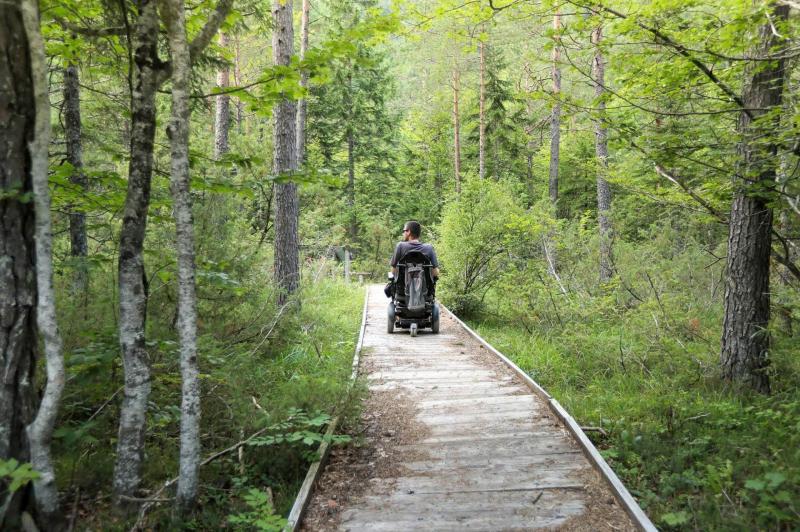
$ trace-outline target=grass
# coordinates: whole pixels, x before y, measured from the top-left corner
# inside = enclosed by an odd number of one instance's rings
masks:
[[[796,359],[790,346],[778,347],[773,362],[773,379],[779,391],[768,398],[727,387],[719,381],[716,368],[718,354],[702,339],[714,333],[716,315],[692,323],[695,336],[680,338],[677,315],[664,317],[674,326],[669,330],[653,321],[642,320],[643,308],[610,319],[611,311],[574,321],[567,320],[558,327],[542,326],[531,331],[500,316],[476,316],[472,323],[482,336],[513,360],[564,405],[582,426],[603,426],[608,437],[590,434],[606,459],[658,527],[666,529],[699,530],[787,530],[800,528],[800,433],[800,397]]]

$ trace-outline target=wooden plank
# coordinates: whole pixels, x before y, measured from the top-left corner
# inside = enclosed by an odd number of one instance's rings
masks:
[[[513,478],[485,476],[478,474],[465,473],[461,475],[455,474],[448,475],[403,477],[388,480],[384,482],[379,481],[374,483],[374,490],[412,492],[420,495],[452,493],[456,491],[464,493],[494,491],[502,492],[507,491],[528,491],[550,489],[565,489],[584,490],[584,485],[576,471],[573,476],[557,474],[551,471],[546,471],[541,474],[528,474],[524,472]]]
[[[414,529],[418,523],[423,523],[430,530],[447,530],[451,525],[454,529],[505,530],[515,530],[557,526],[573,516],[579,515],[585,511],[585,506],[577,491],[563,490],[541,490],[535,491],[477,492],[466,493],[393,495],[389,497],[367,497],[364,502],[369,512],[345,512],[344,517],[349,519],[347,523],[349,529],[357,529],[362,526],[371,525],[375,529],[397,530]],[[434,515],[434,519],[424,518],[420,522],[419,517]],[[390,523],[394,523],[395,527],[391,528]]]
[[[515,395],[495,396],[488,396],[478,395],[472,398],[466,398],[424,399],[417,402],[417,406],[422,410],[432,409],[445,408],[461,405],[466,405],[470,406],[477,405],[509,405],[516,404],[516,402],[533,404],[534,400],[529,393],[520,393]]]
[[[460,433],[456,432],[447,432],[440,436],[429,436],[420,440],[416,443],[430,444],[434,443],[471,442],[494,441],[496,444],[498,440],[516,441],[517,440],[530,440],[539,442],[546,437],[552,437],[555,432],[537,426],[533,427],[526,424],[520,424],[516,426],[507,426],[501,431],[489,431],[477,433],[473,431]],[[575,452],[581,452],[577,446],[574,446]]]
[[[559,452],[573,452],[579,448],[571,441],[565,442],[563,436],[551,436],[547,435],[533,440],[522,440],[515,438],[492,440],[472,440],[440,442],[436,441],[425,441],[395,447],[398,452],[410,454],[429,459],[437,459],[492,455],[499,457],[515,456],[523,453],[534,454],[551,454]]]
[[[452,425],[465,425],[478,427],[482,427],[488,423],[495,422],[505,423],[505,422],[522,419],[532,421],[534,411],[526,409],[517,411],[509,410],[494,412],[480,412],[470,409],[468,410],[462,410],[457,413],[431,414],[421,413],[416,416],[418,420],[430,425],[442,427],[448,427]]]

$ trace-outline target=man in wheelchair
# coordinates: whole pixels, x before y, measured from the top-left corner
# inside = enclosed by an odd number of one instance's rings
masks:
[[[412,336],[416,336],[418,328],[430,327],[434,333],[438,333],[439,325],[439,306],[435,300],[435,284],[439,276],[439,265],[435,250],[432,245],[420,242],[421,226],[417,221],[409,221],[404,225],[403,240],[397,244],[391,260],[392,271],[389,275],[390,280],[385,289],[386,295],[392,299],[388,309],[388,332],[392,333],[395,328],[409,329]]]

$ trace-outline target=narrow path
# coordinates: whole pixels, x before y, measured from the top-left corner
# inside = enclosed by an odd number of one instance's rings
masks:
[[[451,317],[443,312],[440,335],[423,331],[414,339],[406,332],[386,333],[386,299],[379,285],[369,289],[360,374],[370,388],[362,416],[362,445],[335,449],[312,498],[303,527],[307,530],[521,530],[544,528],[571,530],[636,530],[633,523],[565,426],[555,417],[545,401]]]

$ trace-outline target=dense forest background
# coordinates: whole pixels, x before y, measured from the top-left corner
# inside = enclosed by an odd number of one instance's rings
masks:
[[[800,6],[788,0],[611,0],[607,2],[531,0],[276,0],[273,4],[256,0],[42,0],[0,4],[0,104],[2,251],[0,311],[4,386],[0,400],[0,523],[13,528],[33,516],[41,529],[127,529],[140,526],[279,530],[326,426],[336,416],[344,421],[337,443],[355,444],[361,385],[349,386],[350,363],[363,304],[363,288],[345,279],[345,270],[382,282],[405,220],[419,220],[442,261],[439,298],[527,371],[574,415],[654,522],[665,529],[796,529],[800,521],[800,363],[797,338],[800,316],[800,122],[797,62],[800,55]],[[45,211],[52,214],[52,249],[33,249],[46,240]],[[26,144],[45,130],[49,114],[50,143]],[[52,279],[57,312],[48,313],[48,279]]]

